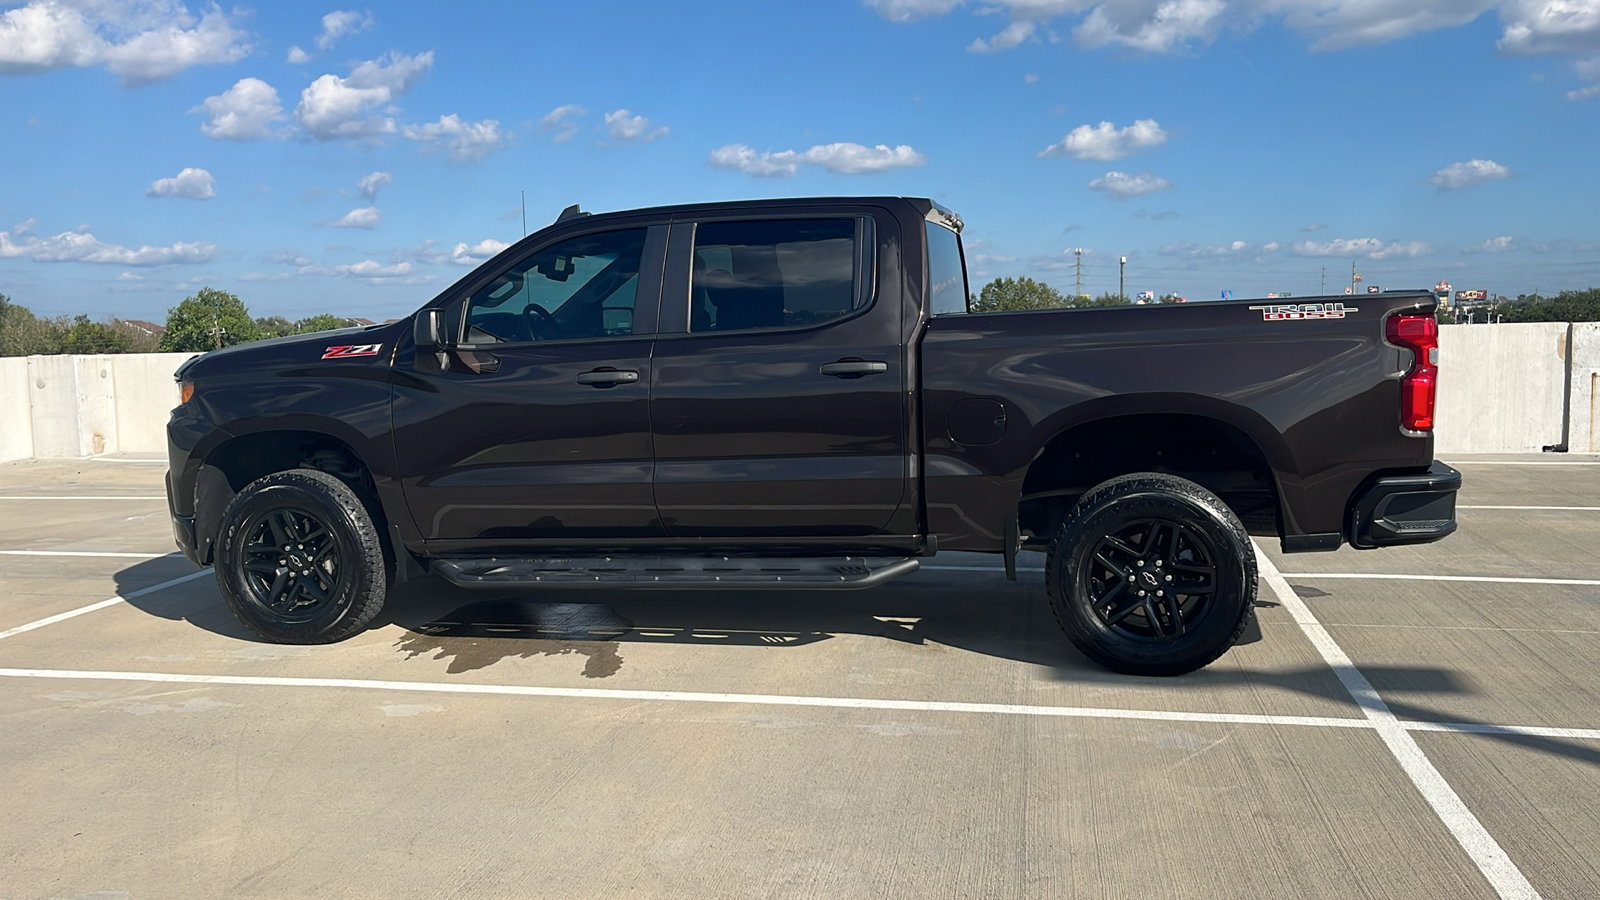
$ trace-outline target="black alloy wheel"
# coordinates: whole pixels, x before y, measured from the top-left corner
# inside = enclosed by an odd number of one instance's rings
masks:
[[[1086,598],[1097,616],[1109,628],[1135,640],[1164,642],[1178,639],[1199,624],[1200,619],[1216,607],[1208,602],[1216,593],[1216,551],[1208,538],[1199,531],[1174,522],[1157,519],[1136,521],[1101,539],[1093,554]]]
[[[254,633],[273,642],[305,644],[336,642],[359,632],[378,614],[386,598],[388,574],[382,540],[371,513],[352,487],[331,474],[311,469],[296,469],[263,476],[242,489],[223,514],[214,562],[218,584],[231,611]]]
[[[1142,675],[1180,675],[1209,665],[1234,645],[1248,626],[1258,586],[1254,549],[1238,517],[1216,496],[1196,483],[1162,473],[1137,473],[1105,481],[1083,495],[1053,536],[1047,566],[1047,585],[1052,609],[1071,642],[1089,658],[1114,671]]]
[[[243,524],[243,530],[249,535],[244,545],[244,582],[248,599],[283,622],[304,622],[316,618],[336,594],[343,572],[339,543],[325,524],[309,511],[286,505],[261,511]]]

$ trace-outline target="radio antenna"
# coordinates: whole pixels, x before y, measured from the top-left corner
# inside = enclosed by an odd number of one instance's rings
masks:
[[[526,219],[525,189],[521,191],[521,208],[523,232],[525,238],[527,234]]]

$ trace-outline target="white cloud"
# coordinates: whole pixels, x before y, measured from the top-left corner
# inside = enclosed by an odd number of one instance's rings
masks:
[[[869,147],[853,143],[834,143],[814,146],[804,152],[791,150],[758,152],[742,143],[725,145],[711,153],[707,163],[714,167],[733,170],[759,177],[788,177],[796,174],[801,165],[812,165],[840,174],[867,174],[881,172],[896,168],[921,166],[927,162],[926,157],[908,145]]]
[[[1000,32],[988,40],[975,39],[967,47],[968,51],[977,53],[998,52],[1014,48],[1033,36],[1037,26],[1033,21],[1018,20],[1010,23]]]
[[[31,230],[37,223],[36,218],[31,217],[14,226],[11,230],[12,235],[21,235]]]
[[[381,213],[377,208],[368,206],[352,210],[339,219],[332,222],[327,223],[328,227],[341,228],[353,228],[370,229],[374,228],[381,218]]]
[[[1430,251],[1430,246],[1423,242],[1387,242],[1374,238],[1358,238],[1354,239],[1337,239],[1322,243],[1306,241],[1290,245],[1291,252],[1298,256],[1351,258],[1362,257],[1377,260],[1398,257],[1417,257]]]
[[[206,169],[192,168],[183,168],[175,177],[158,179],[150,185],[146,192],[146,197],[161,198],[179,197],[200,200],[207,200],[215,197],[214,178]]]
[[[411,272],[413,266],[408,262],[401,262],[386,266],[373,260],[364,260],[358,263],[335,266],[333,270],[335,273],[362,278],[389,278],[406,275]]]
[[[369,115],[410,90],[433,65],[433,52],[428,51],[411,57],[392,52],[380,58],[358,63],[347,78],[325,73],[303,90],[295,112],[296,119],[308,134],[320,140],[368,137],[397,131],[393,118],[386,115]]]
[[[1327,224],[1319,223],[1313,223],[1302,227],[1298,231],[1310,233],[1322,231],[1328,228]]]
[[[1589,53],[1600,49],[1600,3],[1595,0],[1510,0],[1500,7],[1500,17],[1505,27],[1496,46],[1503,52],[1520,55],[1559,53]]]
[[[622,108],[603,115],[610,136],[622,140],[638,140],[648,142],[668,134],[670,129],[664,125],[651,130],[649,119],[642,115],[633,115],[627,108]]]
[[[587,114],[587,110],[578,104],[566,104],[553,109],[539,120],[541,131],[547,132],[556,131],[551,142],[559,143],[567,141],[577,132],[579,127],[574,120]]]
[[[25,256],[36,262],[78,262],[101,263],[128,266],[151,266],[171,264],[193,264],[206,262],[214,257],[217,248],[213,244],[179,242],[167,247],[142,246],[136,250],[118,245],[103,243],[85,230],[43,238],[28,236],[20,241],[13,241],[11,234],[0,232],[0,258]]]
[[[33,0],[0,13],[0,74],[27,74],[60,68],[102,65],[131,85],[163,79],[195,65],[236,61],[248,52],[247,35],[233,28],[225,14],[215,5],[197,20],[184,4],[170,0],[132,0],[123,4],[93,0]]]
[[[314,265],[314,261],[293,250],[286,250],[272,253],[263,258],[266,262],[303,268]]]
[[[871,7],[882,17],[894,22],[908,22],[920,18],[944,15],[961,4],[962,0],[866,0],[867,5]]]
[[[379,171],[368,174],[358,181],[358,192],[359,196],[370,201],[375,200],[378,191],[392,182],[392,176],[389,172]]]
[[[1226,7],[1222,0],[1169,0],[1153,6],[1142,2],[1107,2],[1095,7],[1073,31],[1074,40],[1086,47],[1117,45],[1149,53],[1168,53],[1196,40],[1209,41],[1219,30]]]
[[[1441,190],[1453,190],[1475,185],[1509,178],[1513,173],[1509,168],[1492,160],[1474,159],[1468,161],[1454,163],[1439,170],[1430,178],[1430,182]]]
[[[1516,239],[1512,236],[1497,236],[1484,241],[1479,249],[1483,252],[1492,253],[1507,252],[1517,249]]]
[[[475,266],[508,248],[510,244],[493,239],[485,239],[471,246],[463,242],[456,244],[451,253],[449,258],[451,262],[461,265]]]
[[[1102,191],[1117,199],[1125,199],[1159,191],[1171,189],[1173,185],[1166,179],[1155,176],[1148,172],[1132,175],[1116,171],[1109,171],[1105,176],[1091,180],[1088,185],[1090,189]]]
[[[315,41],[317,48],[325,51],[331,48],[339,38],[345,35],[366,31],[373,27],[374,23],[370,13],[365,14],[350,10],[327,13],[322,20],[323,29]]]
[[[500,130],[499,121],[488,119],[477,122],[464,122],[455,113],[441,117],[437,122],[403,126],[403,136],[409,139],[426,143],[442,141],[448,146],[449,158],[457,162],[476,162],[504,146],[506,137]]]
[[[1275,0],[1265,6],[1268,11],[1282,13],[1287,26],[1313,37],[1312,50],[1322,51],[1383,44],[1416,34],[1468,24],[1495,6],[1498,0]]]
[[[286,63],[293,65],[301,65],[308,62],[312,59],[311,55],[296,45],[289,48],[286,57]]]
[[[189,112],[194,113],[204,111],[210,116],[210,121],[201,125],[201,131],[211,138],[244,141],[273,137],[272,124],[285,118],[278,92],[264,81],[251,77],[240,80],[222,94],[209,97]]]
[[[1144,119],[1118,130],[1111,122],[1103,121],[1096,126],[1082,125],[1075,128],[1059,143],[1053,144],[1039,153],[1038,157],[1065,156],[1083,160],[1111,161],[1131,155],[1139,150],[1160,145],[1167,140],[1168,135],[1154,119]]]

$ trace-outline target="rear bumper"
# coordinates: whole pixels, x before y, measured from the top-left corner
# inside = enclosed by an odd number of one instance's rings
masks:
[[[1460,472],[1436,460],[1425,473],[1378,477],[1357,495],[1349,510],[1347,528],[1350,544],[1359,550],[1387,546],[1427,543],[1442,539],[1456,530],[1455,499],[1462,482]]]

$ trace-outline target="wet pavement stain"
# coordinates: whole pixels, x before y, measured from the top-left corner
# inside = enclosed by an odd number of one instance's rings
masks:
[[[587,658],[581,675],[587,678],[606,678],[618,672],[623,664],[616,641],[635,626],[609,606],[599,604],[538,602],[514,599],[500,599],[470,604],[416,628],[400,639],[395,647],[408,653],[407,660],[431,652],[436,660],[449,659],[447,674],[458,674],[484,668],[509,657],[578,655]]]

